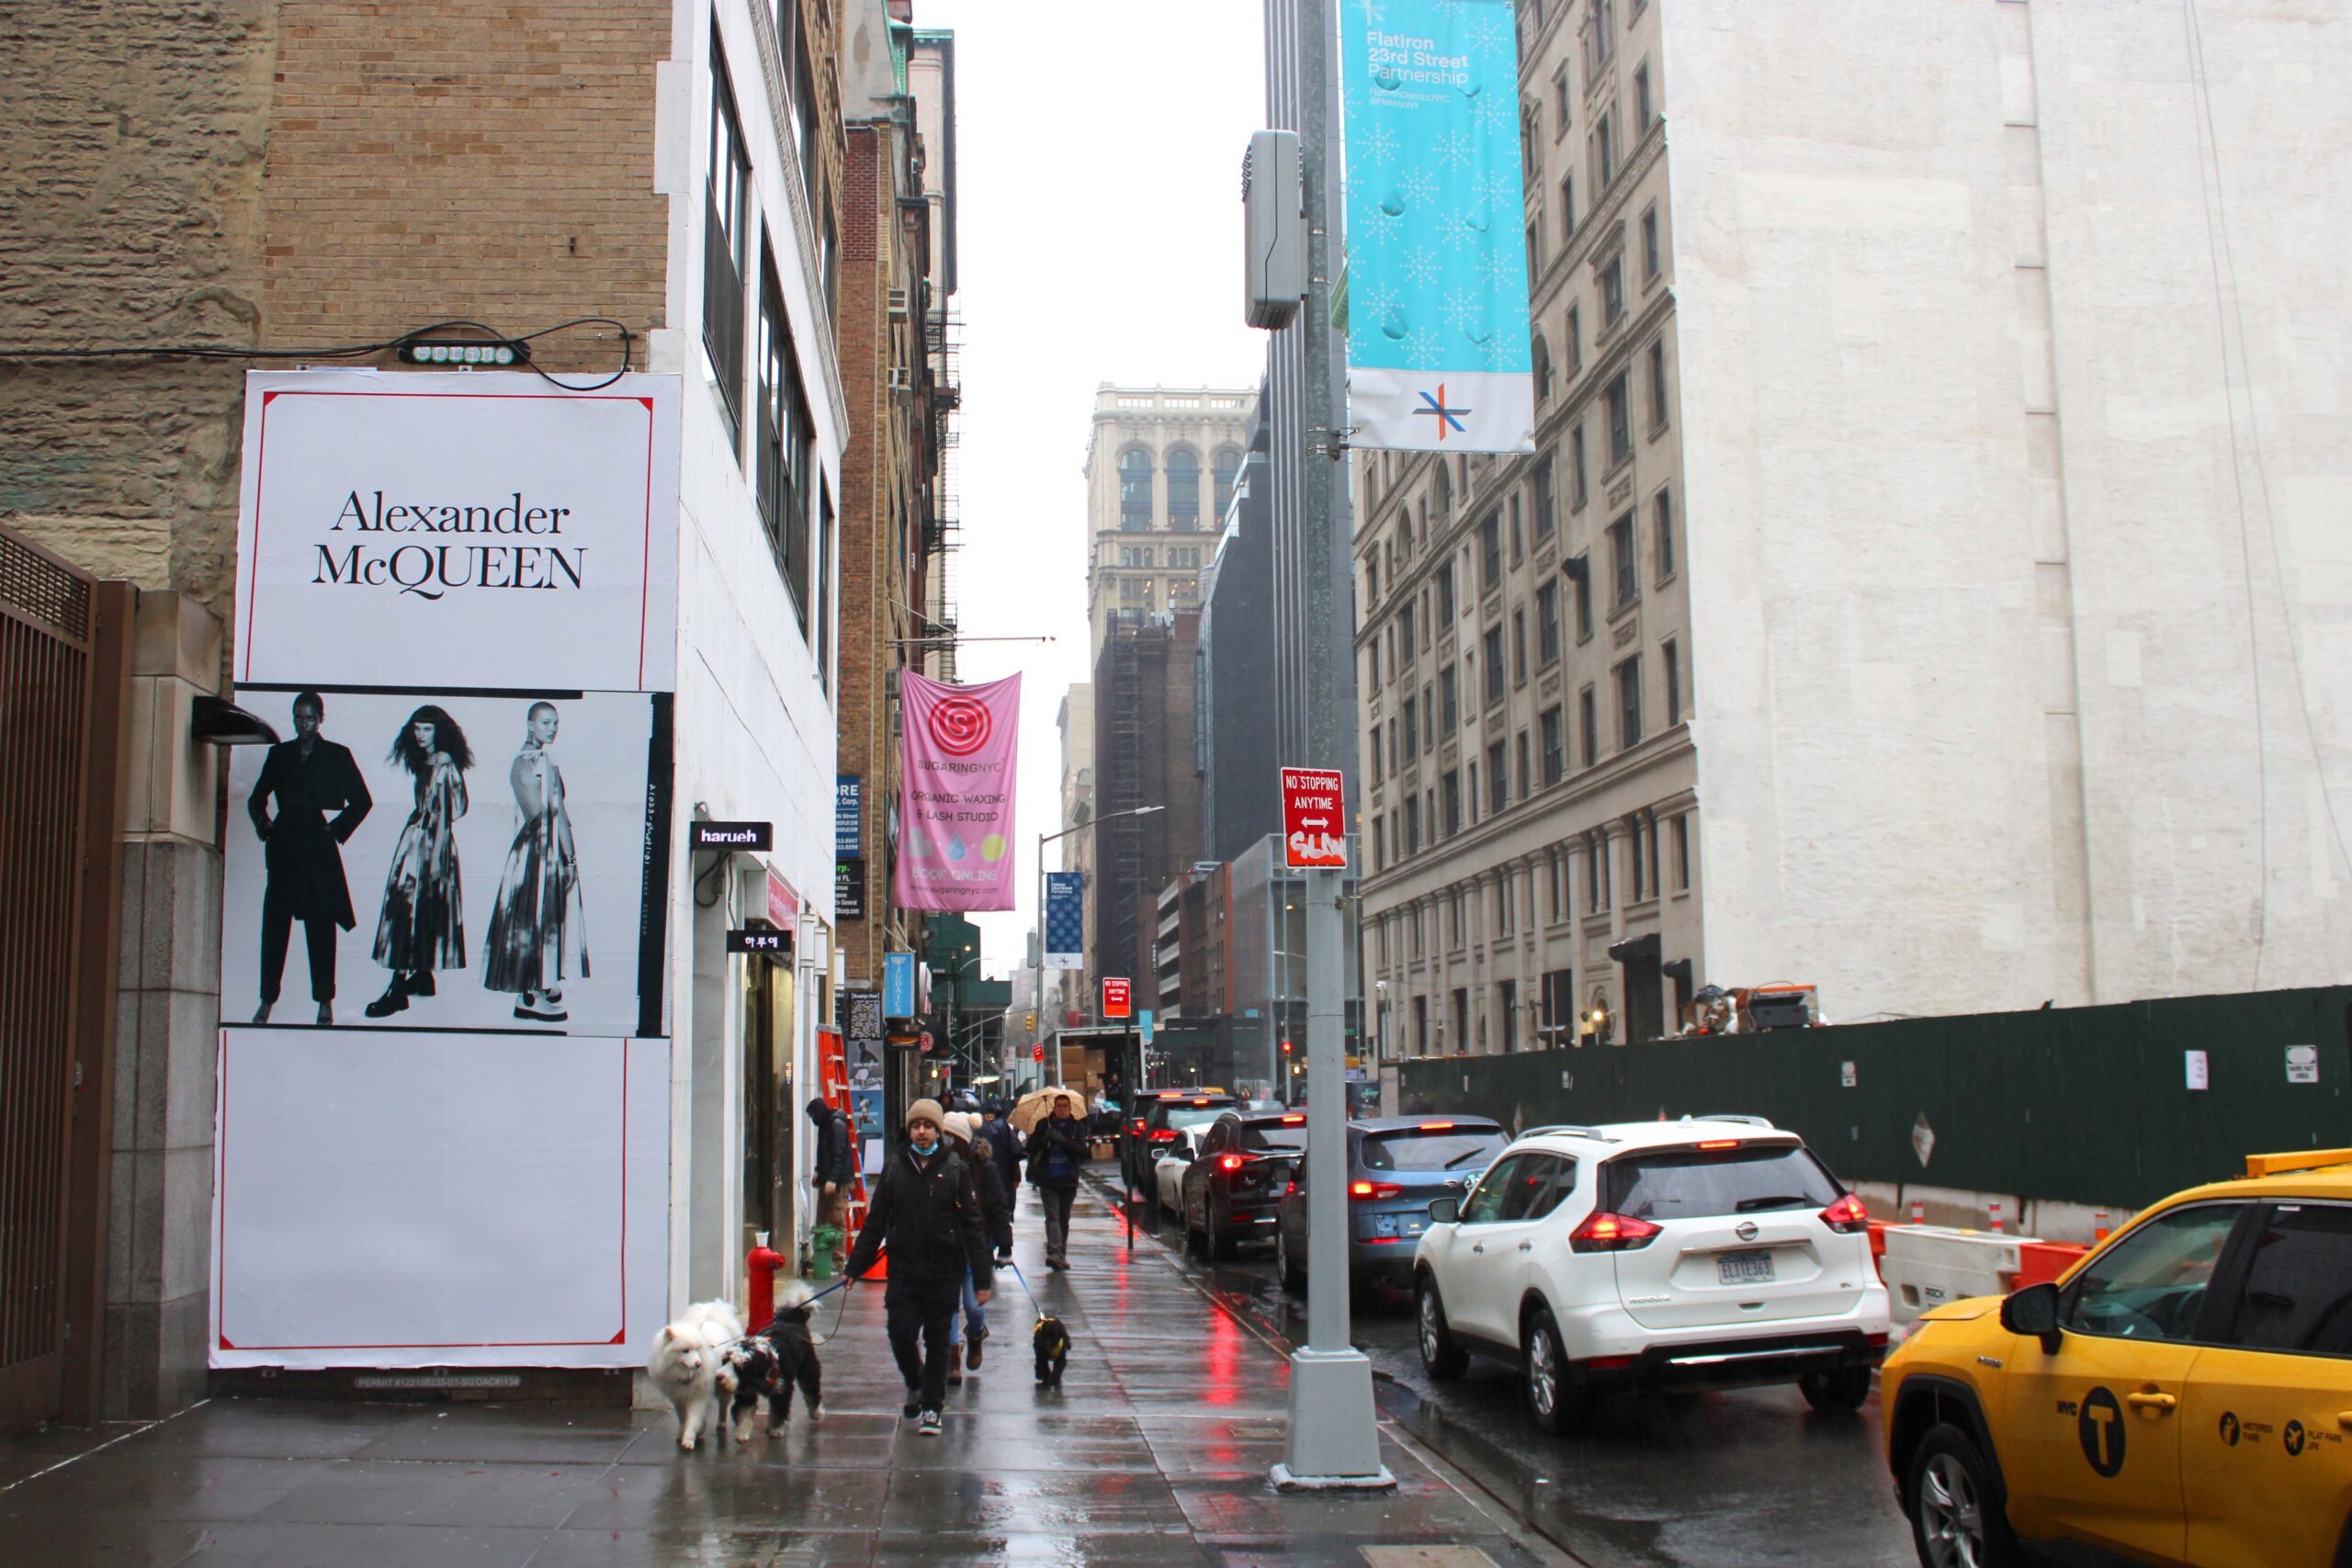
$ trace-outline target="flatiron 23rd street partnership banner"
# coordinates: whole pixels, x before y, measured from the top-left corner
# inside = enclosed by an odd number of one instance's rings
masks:
[[[1020,676],[969,686],[944,683],[905,671],[900,676],[903,719],[900,816],[903,834],[894,876],[894,899],[903,908],[958,912],[1009,909],[1014,907],[1013,817]]]
[[[1509,0],[1352,0],[1340,7],[1345,150],[1349,394],[1353,445],[1379,448],[1502,453],[1532,451],[1533,419],[1513,7]]]

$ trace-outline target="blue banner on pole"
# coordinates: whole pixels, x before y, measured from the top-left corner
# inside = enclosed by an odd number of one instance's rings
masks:
[[[1533,403],[1518,110],[1518,56],[1512,0],[1344,0],[1340,25],[1346,187],[1348,367],[1352,445],[1368,447],[1463,452],[1532,452]]]
[[[837,858],[854,858],[862,855],[862,775],[842,773],[837,775],[835,826]]]
[[[1055,969],[1083,968],[1083,911],[1084,876],[1083,872],[1055,872],[1046,874],[1044,966]]]
[[[888,953],[884,958],[883,1013],[887,1019],[910,1019],[916,1016],[916,958],[912,953]]]

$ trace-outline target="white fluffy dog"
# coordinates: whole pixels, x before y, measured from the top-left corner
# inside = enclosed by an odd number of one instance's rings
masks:
[[[719,1299],[689,1305],[683,1316],[661,1330],[648,1364],[648,1373],[672,1403],[680,1421],[679,1447],[691,1452],[706,1426],[715,1436],[721,1430],[722,1404],[717,1393],[717,1375],[723,1349],[743,1337],[743,1327],[731,1304]]]

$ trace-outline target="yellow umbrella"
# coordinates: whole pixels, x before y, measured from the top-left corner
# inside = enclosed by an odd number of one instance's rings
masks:
[[[1014,1130],[1025,1138],[1033,1133],[1037,1123],[1049,1116],[1056,1097],[1066,1096],[1069,1098],[1074,1116],[1083,1119],[1088,1100],[1083,1092],[1065,1087],[1051,1087],[1032,1091],[1022,1097],[1007,1117]]]

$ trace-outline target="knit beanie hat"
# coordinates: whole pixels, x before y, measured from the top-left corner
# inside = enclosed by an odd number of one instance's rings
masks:
[[[915,1100],[908,1109],[904,1122],[910,1125],[919,1120],[928,1121],[936,1127],[944,1128],[945,1122],[942,1107],[936,1100],[927,1098]]]
[[[974,1118],[967,1113],[959,1111],[947,1113],[943,1122],[943,1130],[945,1135],[960,1144],[969,1145],[972,1140],[975,1125]]]

